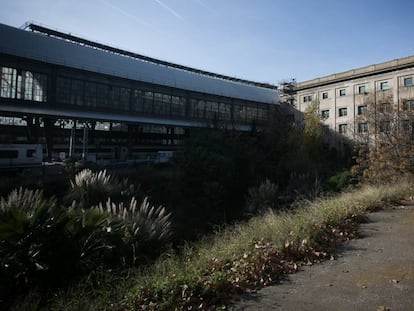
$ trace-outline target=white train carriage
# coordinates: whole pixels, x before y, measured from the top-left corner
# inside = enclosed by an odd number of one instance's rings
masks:
[[[0,169],[16,169],[25,168],[38,167],[42,166],[43,156],[42,144],[0,144]]]

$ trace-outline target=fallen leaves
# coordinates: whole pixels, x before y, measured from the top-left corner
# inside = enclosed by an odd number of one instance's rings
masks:
[[[286,240],[281,247],[276,247],[272,241],[264,240],[257,240],[252,243],[251,247],[232,259],[222,260],[216,257],[212,257],[201,275],[196,277],[192,275],[175,275],[167,280],[165,284],[143,288],[133,304],[139,310],[207,310],[214,309],[228,303],[234,296],[243,292],[250,292],[276,283],[283,275],[297,272],[301,266],[308,265],[325,260],[334,260],[333,252],[338,245],[357,236],[357,225],[364,217],[352,215],[342,221],[334,224],[326,222],[315,224],[310,236],[306,237],[294,231],[289,232]],[[358,282],[357,286],[361,288],[367,288],[366,284]],[[334,285],[330,283],[324,286],[331,287]],[[342,273],[348,273],[348,270],[343,270]]]

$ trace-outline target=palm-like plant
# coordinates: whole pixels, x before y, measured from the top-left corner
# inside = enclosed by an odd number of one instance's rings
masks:
[[[58,207],[54,199],[45,199],[41,190],[29,190],[20,188],[12,191],[7,197],[0,198],[0,302],[14,296],[16,291],[20,291],[32,286],[41,284],[48,288],[61,284],[77,274],[90,271],[103,265],[107,254],[106,250],[110,250],[106,232],[107,214],[97,209],[79,210]]]
[[[97,172],[94,172],[89,169],[85,169],[75,175],[74,181],[71,181],[71,188],[67,196],[67,201],[76,201],[81,208],[88,208],[105,200],[109,197],[119,197],[121,193],[122,187],[121,183],[115,178],[108,174],[105,170]]]
[[[84,169],[74,176],[74,180],[70,181],[71,187],[67,196],[66,197],[67,203],[71,204],[74,200],[79,208],[85,209],[106,201],[109,197],[113,201],[117,202],[129,199],[133,196],[138,194],[138,188],[128,182],[128,179],[119,180],[119,179],[108,174],[106,170],[95,172],[89,169]]]
[[[43,198],[43,192],[24,189],[20,188],[12,191],[8,197],[0,199],[0,289],[1,295],[6,295],[14,290],[30,285],[40,275],[46,271],[50,270],[52,261],[49,255],[54,253],[53,247],[62,243],[58,240],[65,225],[65,217],[56,206],[54,199],[47,200]]]
[[[99,204],[98,208],[103,212],[108,213],[108,224],[107,231],[112,231],[114,229],[122,231],[125,247],[130,250],[126,252],[131,256],[132,263],[136,263],[139,257],[151,256],[151,251],[158,252],[163,244],[171,238],[171,214],[167,212],[165,208],[161,206],[157,207],[153,206],[149,203],[148,198],[144,198],[140,206],[133,196],[129,204],[121,203],[117,204],[108,199],[106,204]]]

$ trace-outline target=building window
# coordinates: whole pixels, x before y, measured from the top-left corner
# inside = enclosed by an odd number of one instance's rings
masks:
[[[329,110],[323,110],[322,109],[321,114],[322,119],[328,119],[329,117]]]
[[[231,120],[231,105],[226,103],[219,103],[219,119],[222,120]],[[258,109],[259,119],[263,120],[261,121],[265,120],[266,116],[266,112],[262,109]]]
[[[172,96],[171,99],[171,114],[174,116],[178,116],[183,117],[185,116],[186,100],[184,97]]]
[[[360,105],[362,106],[358,106],[357,111],[358,115],[360,115],[364,114],[367,110],[367,106],[365,105]]]
[[[338,112],[339,116],[339,117],[346,116],[347,116],[347,108],[339,108]]]
[[[389,89],[389,86],[388,81],[384,81],[386,82],[380,82],[380,90],[384,91]]]
[[[408,110],[413,111],[414,109],[414,100],[405,100],[403,103],[403,110],[407,110],[408,112]]]
[[[382,113],[390,113],[391,111],[391,104],[389,103],[382,103],[379,108],[379,112]]]
[[[257,108],[255,107],[247,106],[246,108],[247,122],[252,122],[252,121],[257,119]]]
[[[407,120],[402,120],[402,128],[405,132],[409,132],[411,128],[412,122],[413,121]]]
[[[303,101],[304,103],[307,102],[311,102],[312,100],[312,95],[307,95],[303,97]]]
[[[233,105],[233,117],[234,121],[243,121],[243,123],[246,119],[246,107],[243,105]]]
[[[35,73],[30,71],[18,70],[13,68],[5,67],[0,67],[0,97],[7,98],[12,98],[28,100],[40,102],[47,102],[47,77],[45,74]]]
[[[363,123],[358,123],[358,133],[367,133],[368,131],[368,124],[365,122],[361,122]]]
[[[407,77],[409,78],[404,78],[404,86],[407,87],[411,86],[413,85],[413,81],[412,77]]]
[[[339,96],[345,96],[346,94],[346,90],[344,89],[340,89],[339,92]]]
[[[339,132],[341,134],[345,134],[347,133],[347,129],[348,125],[346,124],[339,124],[339,128],[338,126]]]
[[[322,99],[327,99],[328,97],[328,92],[323,92],[322,95]]]
[[[213,120],[217,120],[218,118],[218,103],[216,102],[210,101],[206,101],[205,105],[206,111],[205,118],[208,119]]]
[[[390,121],[386,120],[388,121],[381,121],[379,125],[380,127],[380,132],[385,133],[389,132],[390,130]]]
[[[366,86],[364,85],[362,85],[358,87],[358,93],[360,94],[364,94],[368,93],[366,91]]]

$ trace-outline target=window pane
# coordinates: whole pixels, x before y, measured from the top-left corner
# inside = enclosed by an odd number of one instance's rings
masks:
[[[359,123],[358,126],[358,132],[360,133],[364,133],[368,132],[368,124],[364,122],[363,123]]]
[[[132,103],[132,110],[136,112],[142,112],[144,111],[143,102],[143,96],[141,91],[139,90],[134,90],[133,94]]]
[[[367,108],[367,106],[363,105],[362,106],[358,106],[358,115],[361,115],[366,112]]]
[[[97,91],[97,87],[96,83],[92,82],[86,82],[85,85],[85,102],[86,106],[90,107],[94,107],[98,106],[96,104],[97,97],[96,99]]]
[[[204,118],[205,110],[205,103],[203,100],[191,99],[191,116],[195,118]]]
[[[339,114],[340,118],[342,116],[347,116],[347,108],[340,108],[339,110]]]
[[[339,133],[342,134],[346,134],[347,132],[347,124],[340,124],[339,127]]]
[[[408,77],[410,78],[404,78],[404,86],[412,86],[413,84],[413,82],[412,77]]]
[[[217,119],[218,117],[218,103],[216,102],[207,101],[205,107],[206,107],[206,111],[205,118],[210,119]]]
[[[144,91],[144,112],[147,113],[152,113],[153,111],[153,92],[146,91],[145,93]]]
[[[126,88],[120,88],[119,108],[119,110],[128,111],[129,109],[130,93],[130,89]]]
[[[381,82],[380,85],[380,90],[387,90],[389,88],[388,81],[384,81],[386,82]]]
[[[172,96],[171,99],[171,103],[172,115],[175,116],[185,116],[185,102],[186,104],[185,98],[176,96]]]
[[[231,105],[229,104],[224,103],[220,103],[219,106],[219,119],[222,120],[230,120],[231,118]]]
[[[95,94],[97,99],[96,106],[106,108],[106,107],[110,107],[110,99],[113,99],[113,96],[114,95],[110,96],[110,89],[108,85],[102,84],[97,84],[96,87],[96,91],[97,93]]]
[[[33,99],[34,101],[45,102],[47,101],[47,77],[45,74],[33,73]]]
[[[235,122],[240,121],[245,122],[246,120],[246,107],[242,105],[233,105],[233,117]]]
[[[322,119],[325,119],[329,118],[329,110],[322,110],[321,115]]]
[[[83,95],[84,85],[84,81],[78,80],[72,80],[71,87],[71,104],[74,105],[83,105]]]
[[[17,70],[12,68],[5,67],[1,67],[1,84],[0,97],[9,98],[16,98],[16,86]]]
[[[66,104],[70,104],[70,96],[71,84],[71,80],[67,78],[59,77],[57,79],[57,100],[59,103]]]
[[[257,119],[257,109],[258,108],[254,107],[247,106],[246,110],[247,122],[250,122]]]

